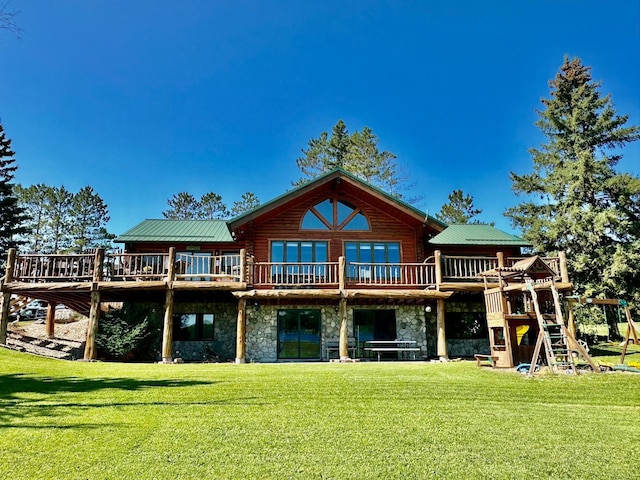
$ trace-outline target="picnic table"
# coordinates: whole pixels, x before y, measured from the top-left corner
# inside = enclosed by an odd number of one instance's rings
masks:
[[[399,360],[404,359],[406,354],[408,360],[408,355],[411,354],[414,361],[415,359],[415,354],[421,350],[417,345],[417,341],[407,340],[380,340],[364,341],[364,350],[370,352],[377,354],[378,361],[380,361],[382,352],[397,352]]]

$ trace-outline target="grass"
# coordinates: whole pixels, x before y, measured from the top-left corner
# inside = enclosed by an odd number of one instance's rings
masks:
[[[376,362],[353,364],[189,364],[167,365],[65,362],[40,358],[0,349],[0,477],[15,479],[289,479],[557,478],[635,478],[640,440],[640,375],[624,374],[544,376],[531,379],[516,373],[477,369],[474,362],[455,362],[447,364]]]

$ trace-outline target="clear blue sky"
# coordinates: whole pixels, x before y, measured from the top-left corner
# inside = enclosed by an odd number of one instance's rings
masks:
[[[284,192],[299,175],[295,161],[309,140],[343,119],[351,132],[368,125],[380,139],[381,148],[394,152],[424,199],[417,207],[435,215],[454,188],[472,195],[483,212],[481,219],[513,232],[502,212],[519,201],[512,195],[508,172],[528,173],[532,165],[528,150],[543,140],[534,123],[541,98],[550,96],[547,82],[556,74],[565,54],[578,57],[593,68],[593,77],[603,82],[602,92],[611,94],[618,113],[630,115],[630,124],[640,124],[640,3],[636,0],[407,1],[77,0],[12,0],[8,9],[21,11],[17,21],[24,30],[21,42],[0,30],[0,117],[16,153],[19,184],[63,185],[73,191],[91,184],[110,207],[110,231],[121,234],[145,218],[160,218],[171,195],[185,190],[197,196],[214,190],[230,205],[249,189],[264,202]],[[628,147],[619,169],[640,175],[640,145]]]

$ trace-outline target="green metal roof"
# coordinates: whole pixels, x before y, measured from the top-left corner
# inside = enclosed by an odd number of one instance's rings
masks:
[[[532,247],[530,243],[516,236],[509,234],[489,225],[475,224],[466,224],[462,225],[450,225],[428,242],[435,245],[487,245]]]
[[[132,242],[224,242],[234,242],[225,220],[181,220],[159,219],[147,219],[118,237],[114,241],[119,243]]]

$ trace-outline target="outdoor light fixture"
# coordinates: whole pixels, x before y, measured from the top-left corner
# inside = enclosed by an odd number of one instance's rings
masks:
[[[426,305],[428,306],[425,306],[425,313],[430,313],[432,311],[432,307],[430,305]]]
[[[257,312],[260,308],[260,305],[257,301],[255,302],[254,303],[254,308]]]

